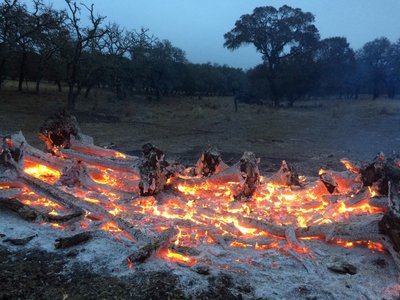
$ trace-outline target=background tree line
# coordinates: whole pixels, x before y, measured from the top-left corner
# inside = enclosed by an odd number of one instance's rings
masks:
[[[262,63],[247,71],[215,64],[193,64],[188,61],[183,50],[172,45],[170,41],[158,39],[145,29],[127,30],[114,23],[106,23],[105,17],[96,14],[93,5],[89,6],[70,0],[66,0],[66,9],[56,10],[39,0],[33,0],[31,8],[17,0],[4,0],[0,6],[0,87],[5,79],[18,80],[18,90],[22,92],[24,81],[36,81],[36,92],[40,93],[40,86],[43,81],[54,82],[60,91],[66,84],[68,91],[68,108],[74,109],[77,96],[87,97],[94,87],[108,89],[120,99],[133,94],[145,94],[159,99],[165,96],[177,95],[198,96],[229,96],[236,95],[238,100],[264,102],[270,101],[277,106],[285,99],[289,104],[308,96],[334,96],[357,98],[359,94],[371,94],[375,99],[383,94],[394,98],[400,89],[400,40],[393,44],[384,36],[367,43],[355,52],[344,37],[321,39],[312,14],[285,5],[278,9],[268,6],[256,8],[252,14],[243,15],[232,30],[225,34],[225,47],[233,50],[244,44],[253,44],[262,55]]]

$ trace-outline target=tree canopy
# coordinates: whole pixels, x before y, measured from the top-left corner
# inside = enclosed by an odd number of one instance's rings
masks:
[[[224,46],[232,50],[236,49],[245,44],[253,44],[262,55],[267,72],[266,76],[270,86],[270,92],[275,105],[279,105],[279,93],[276,86],[277,75],[281,62],[285,59],[311,51],[315,46],[319,38],[319,34],[317,28],[313,25],[314,17],[311,13],[305,12],[298,8],[295,8],[285,5],[277,9],[271,6],[259,7],[255,8],[252,14],[248,14],[242,15],[236,23],[234,28],[224,35],[225,41]]]

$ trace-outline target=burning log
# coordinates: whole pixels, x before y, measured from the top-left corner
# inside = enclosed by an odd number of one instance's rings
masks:
[[[69,248],[76,245],[81,244],[88,241],[93,237],[93,233],[91,232],[82,232],[72,236],[66,237],[61,237],[57,239],[56,238],[55,247],[57,249],[62,249]]]
[[[22,132],[12,134],[9,136],[11,141],[14,145],[21,145],[18,147],[23,148],[19,151],[23,150],[23,161],[27,160],[39,163],[40,164],[44,164],[47,166],[51,166],[51,168],[56,169],[60,172],[71,164],[71,161],[59,158],[48,153],[45,153],[29,145],[22,133]],[[14,161],[17,162],[19,161]]]
[[[60,183],[66,186],[72,187],[77,186],[83,187],[87,189],[95,191],[99,193],[109,192],[114,194],[121,199],[131,199],[132,195],[119,189],[110,186],[105,184],[100,184],[91,179],[88,173],[87,166],[80,161],[76,161],[65,169],[63,173],[60,177],[59,182]],[[133,184],[137,183],[136,180]]]
[[[243,198],[247,199],[253,195],[260,183],[260,175],[258,166],[259,164],[259,160],[253,152],[245,152],[240,160],[240,164],[241,180],[241,186],[239,192],[234,197],[239,200]]]
[[[345,158],[344,158],[339,161],[344,165],[345,165],[346,169],[355,174],[360,174],[361,168],[357,163],[351,162],[349,159]]]
[[[128,261],[141,263],[148,259],[151,255],[165,244],[170,241],[173,237],[177,235],[179,231],[175,228],[171,228],[166,230],[165,230],[160,233],[154,237],[151,238],[151,240],[142,246],[134,253],[128,256]]]
[[[276,173],[268,179],[268,183],[269,182],[282,186],[291,186],[295,185],[298,186],[302,186],[297,172],[293,167],[289,166],[285,160],[283,160],[281,164],[281,166],[277,173]]]
[[[210,146],[204,151],[202,153],[199,159],[196,164],[195,169],[195,175],[199,176],[208,177],[221,171],[227,168],[227,165],[223,163],[222,158],[221,160],[221,155],[217,149]]]
[[[139,168],[140,170],[140,180],[139,185],[140,195],[144,196],[148,196],[156,194],[163,190],[166,184],[167,179],[169,174],[168,173],[167,168],[169,164],[165,159],[165,156],[163,152],[149,143],[142,146],[143,155],[142,162]]]
[[[127,161],[105,157],[100,157],[94,156],[84,153],[77,152],[71,149],[61,149],[58,153],[64,158],[76,160],[84,162],[89,165],[93,165],[113,169],[119,171],[132,173],[138,175],[138,170],[137,172],[138,164],[138,160]]]
[[[88,202],[82,200],[62,191],[51,185],[41,181],[37,179],[23,173],[18,176],[25,184],[38,193],[50,198],[61,205],[68,208],[72,209],[76,214],[82,214],[86,211],[92,212],[94,214],[110,220],[116,223],[120,229],[124,230],[133,237],[139,240],[143,239],[143,233],[139,230],[134,228],[131,223],[123,219],[112,214],[107,210],[101,206]]]
[[[69,149],[71,145],[70,139],[72,135],[79,138],[80,129],[76,118],[65,111],[61,111],[47,119],[41,127],[39,137],[45,144],[47,152],[54,153],[59,148],[64,149]]]

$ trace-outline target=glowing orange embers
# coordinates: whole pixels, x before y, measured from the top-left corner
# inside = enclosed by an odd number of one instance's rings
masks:
[[[116,171],[111,169],[98,166],[88,166],[88,173],[91,179],[97,183],[109,186],[123,191],[130,192],[134,192],[137,188],[137,182],[140,178],[138,176],[132,173]]]
[[[385,253],[385,250],[382,244],[377,242],[370,241],[370,240],[355,241],[335,240],[331,242],[332,243],[345,248],[352,248],[358,246],[365,246],[369,249],[374,252],[380,252]]]
[[[117,224],[111,221],[104,223],[99,227],[103,230],[112,234],[118,238],[119,239],[121,239],[123,237],[131,241],[135,241],[135,239],[130,235],[126,232],[119,228]]]
[[[291,255],[312,258],[312,248],[308,248],[310,241],[319,240],[318,236],[296,238],[296,233],[309,226],[351,221],[354,216],[377,214],[384,210],[369,205],[369,199],[377,195],[373,188],[357,194],[355,174],[348,172],[344,174],[337,172],[321,170],[321,174],[327,174],[325,179],[330,180],[336,187],[331,194],[324,183],[318,179],[310,180],[301,176],[302,187],[289,187],[276,184],[263,177],[257,190],[247,202],[236,200],[234,196],[240,188],[240,182],[226,182],[220,185],[201,178],[180,177],[170,180],[167,190],[154,197],[137,197],[139,177],[133,173],[125,172],[93,165],[86,165],[90,183],[96,182],[93,189],[83,186],[61,186],[57,188],[73,195],[85,204],[89,211],[93,207],[98,207],[104,218],[98,219],[89,215],[82,219],[80,225],[82,229],[100,229],[122,240],[121,242],[136,241],[131,235],[118,226],[121,219],[150,238],[154,237],[173,226],[179,231],[172,241],[165,242],[156,254],[162,259],[191,266],[202,260],[191,252],[180,251],[179,247],[188,249],[221,247],[240,253],[251,251],[256,255],[264,255],[256,252],[277,251]],[[25,173],[52,184],[60,178],[60,173],[55,169],[27,160],[25,164]],[[21,200],[24,204],[45,208],[50,215],[60,214],[61,206],[45,198],[25,192]],[[363,245],[374,251],[383,251],[383,245],[369,241],[356,241],[352,242],[336,240],[334,244],[344,247],[354,247]],[[284,233],[262,228],[260,221],[283,230]],[[232,265],[222,265],[216,267],[232,269]],[[124,155],[116,154],[117,158],[124,159]],[[130,269],[134,262],[128,261]],[[291,229],[290,234],[284,230]],[[240,263],[245,260],[238,258]]]
[[[59,171],[57,170],[41,164],[28,160],[24,159],[24,172],[34,177],[50,184],[53,184],[58,181],[61,175]]]
[[[163,250],[165,251],[160,251],[159,256],[160,257],[164,259],[168,260],[172,262],[177,262],[189,265],[190,266],[196,264],[196,259],[193,258],[189,256],[175,252],[168,248],[169,249]]]

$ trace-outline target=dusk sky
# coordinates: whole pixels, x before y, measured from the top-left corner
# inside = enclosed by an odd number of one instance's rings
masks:
[[[224,40],[223,35],[234,27],[235,22],[241,15],[251,13],[256,6],[272,6],[279,7],[285,4],[313,13],[316,19],[315,24],[319,30],[322,38],[337,36],[345,36],[354,49],[362,48],[363,44],[376,38],[385,36],[393,42],[400,38],[400,0],[288,0],[284,1],[278,0],[270,1],[248,0],[119,0],[110,1],[102,0],[88,1],[84,0],[86,4],[94,3],[96,13],[107,17],[106,22],[115,22],[128,29],[148,28],[153,35],[161,39],[169,39],[173,45],[184,50],[189,61],[196,63],[204,63],[208,62],[228,65],[247,69],[261,63],[261,57],[255,50],[254,46],[248,46],[232,52],[223,47]],[[44,3],[53,3],[53,7],[58,9],[67,7],[64,0],[48,0]]]

